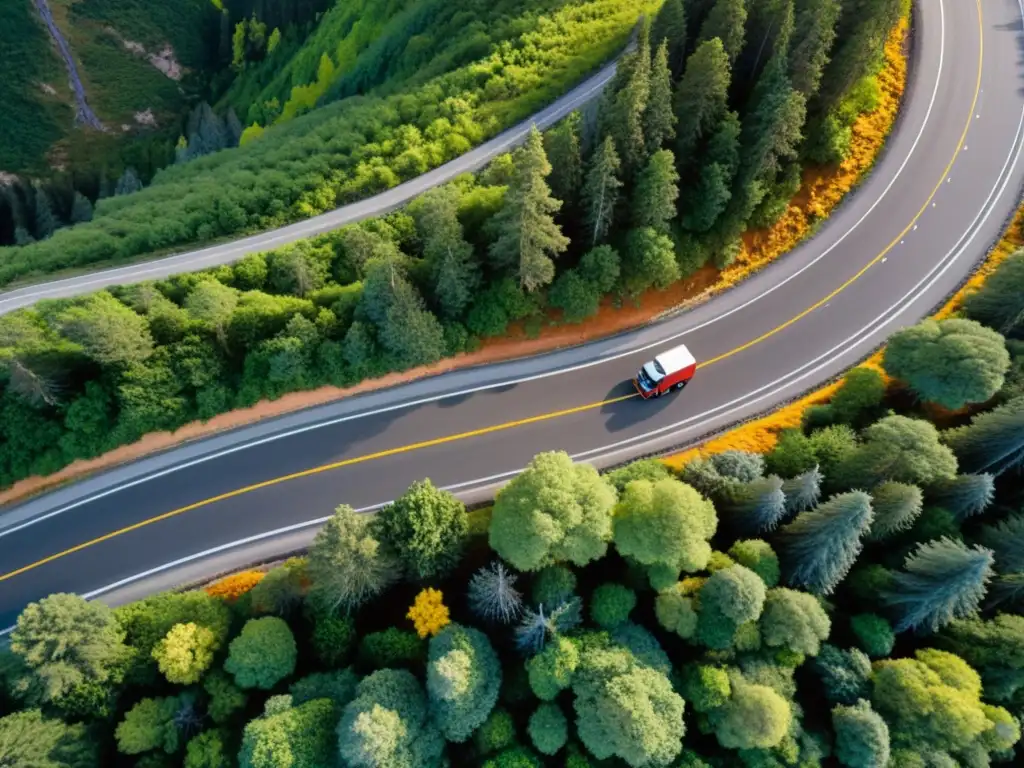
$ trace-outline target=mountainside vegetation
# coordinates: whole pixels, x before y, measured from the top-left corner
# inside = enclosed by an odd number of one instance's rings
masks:
[[[628,301],[650,288],[664,288],[712,259],[722,267],[734,257],[744,227],[779,214],[790,168],[799,168],[803,108],[788,114],[784,139],[766,146],[761,118],[783,103],[803,102],[789,83],[790,47],[777,45],[744,108],[730,112],[730,67],[720,39],[669,38],[679,6],[672,0],[642,33],[598,106],[571,117],[480,172],[432,191],[396,213],[216,269],[59,301],[0,317],[0,485],[55,471],[78,458],[92,458],[153,431],[172,431],[186,423],[324,384],[347,386],[369,377],[419,366],[474,348],[480,339],[501,335],[513,321],[538,329],[553,308],[569,323],[588,318],[609,292]],[[330,105],[273,128],[250,146],[187,160],[164,172],[168,182],[103,201],[95,225],[119,234],[101,238],[96,229],[71,228],[15,255],[48,248],[59,260],[71,257],[73,243],[94,252],[113,242],[146,243],[154,226],[173,239],[189,229],[168,215],[178,206],[188,207],[191,222],[204,231],[241,225],[248,196],[267,198],[320,178],[322,158],[301,147],[358,144],[366,134],[304,134],[308,121],[335,126]],[[420,101],[405,93],[382,101],[359,99],[335,119],[378,113],[383,102],[420,111],[426,127],[365,125],[401,138],[365,146],[336,162],[356,165],[356,178],[332,170],[323,199],[305,192],[297,206],[313,212],[397,180],[392,165],[412,175],[463,150],[502,114],[536,98],[536,90],[509,96],[509,77],[526,77],[527,69],[519,65],[485,77],[498,96],[462,106],[441,99],[431,79]],[[598,0],[562,9],[558,33],[515,54],[525,62],[527,51],[563,74],[577,66],[561,46],[599,28],[629,30],[628,14],[588,21],[593,12],[627,6],[619,0]],[[241,165],[257,150],[308,173],[237,169],[238,184],[224,186],[212,170],[195,193],[209,202],[199,207],[169,194],[193,183],[200,168],[217,168],[232,157]],[[900,4],[877,4],[859,18],[883,30],[867,42],[877,54],[886,36],[881,25]],[[223,139],[224,127],[211,109],[198,113],[196,140]],[[853,91],[870,90],[878,59],[867,57]],[[54,215],[34,217],[38,229],[53,231]],[[455,84],[480,63],[440,79]],[[35,204],[44,215],[50,204],[41,188]],[[689,46],[678,79],[671,70]],[[718,196],[701,191],[705,182],[717,184]],[[527,27],[549,30],[541,17]]]

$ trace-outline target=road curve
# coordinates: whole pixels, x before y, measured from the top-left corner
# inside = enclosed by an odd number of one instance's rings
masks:
[[[655,325],[588,345],[514,362],[454,372],[273,420],[147,459],[34,500],[0,516],[0,626],[6,626],[27,602],[56,591],[71,591],[116,602],[305,545],[324,516],[342,501],[366,510],[392,499],[412,481],[427,476],[471,501],[487,495],[541,450],[560,449],[601,466],[690,441],[777,405],[836,375],[875,348],[888,334],[923,317],[953,291],[987,250],[1016,208],[1023,179],[1024,93],[1021,88],[1022,0],[942,0],[922,0],[918,7],[911,81],[899,125],[874,173],[811,241],[711,302]],[[630,396],[628,379],[642,363],[673,340],[685,340],[701,364],[685,392],[646,403]]]
[[[597,98],[615,74],[617,63],[613,61],[543,110],[455,159],[382,193],[293,224],[229,242],[145,262],[27,286],[0,294],[0,315],[31,305],[42,299],[65,298],[84,294],[110,286],[132,284],[232,263],[250,254],[264,252],[303,239],[335,230],[349,224],[382,215],[399,208],[424,192],[454,179],[460,175],[481,169],[496,157],[521,144],[535,124],[542,131]]]

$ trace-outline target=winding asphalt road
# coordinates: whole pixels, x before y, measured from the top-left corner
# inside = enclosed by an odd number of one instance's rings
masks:
[[[916,23],[915,62],[901,121],[873,175],[812,240],[716,300],[653,326],[577,348],[515,362],[459,371],[273,420],[157,456],[55,492],[0,514],[0,626],[8,625],[27,602],[61,590],[117,602],[305,545],[325,516],[340,502],[372,510],[424,475],[471,501],[486,497],[541,450],[560,449],[600,467],[691,441],[790,399],[858,362],[892,331],[919,320],[944,299],[983,256],[1017,206],[1024,170],[1021,155],[1024,136],[1024,8],[1013,0],[921,0]],[[684,392],[647,403],[631,396],[628,380],[642,363],[678,339],[690,345],[700,364],[694,380]]]

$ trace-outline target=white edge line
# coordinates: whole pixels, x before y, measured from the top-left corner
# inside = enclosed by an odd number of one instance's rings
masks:
[[[899,178],[916,150],[930,119],[942,78],[945,44],[945,27],[944,2],[940,0],[941,38],[938,73],[923,123],[907,155],[894,176],[877,199],[861,217],[834,243],[796,272],[745,302],[696,326],[634,349],[602,357],[577,365],[533,375],[418,399],[372,410],[352,414],[296,428],[214,452],[115,486],[19,524],[0,531],[0,538],[56,516],[122,491],[176,472],[271,442],[353,420],[368,418],[401,409],[412,408],[446,399],[462,397],[484,391],[521,384],[554,376],[563,375],[610,362],[645,351],[698,331],[738,312],[772,293],[800,275],[824,258],[858,228],[882,201]]]
[[[895,320],[906,311],[940,279],[965,252],[992,214],[996,204],[1006,190],[1024,148],[1021,137],[1024,126],[1024,107],[1021,116],[1013,145],[994,186],[974,220],[952,249],[923,277],[898,300],[869,323],[838,344],[790,373],[744,395],[709,411],[641,435],[575,454],[571,457],[576,460],[597,454],[614,455],[624,447],[662,433],[677,431],[695,421],[706,418],[709,413],[724,412],[715,417],[726,416],[768,398],[833,364],[838,356],[845,354]],[[322,524],[330,517],[326,516],[247,537],[172,561],[81,595],[86,599],[91,599],[150,576],[242,546]],[[497,481],[521,473],[521,469],[445,486],[441,490],[452,491],[467,487],[485,487]],[[389,501],[360,508],[356,512],[369,512],[386,505]],[[1,638],[13,630],[13,626],[0,631]],[[1024,17],[1024,0],[1018,1]],[[793,379],[793,374],[801,371],[801,375]],[[751,401],[749,396],[762,393]]]

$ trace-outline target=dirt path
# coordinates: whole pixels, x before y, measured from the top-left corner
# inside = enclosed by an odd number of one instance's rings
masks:
[[[82,83],[69,45],[56,23],[50,10],[47,0],[34,0],[36,8],[55,42],[68,70],[70,84],[73,90],[77,106],[76,121],[83,123],[96,130],[105,131],[104,126],[88,104],[84,87]]]

